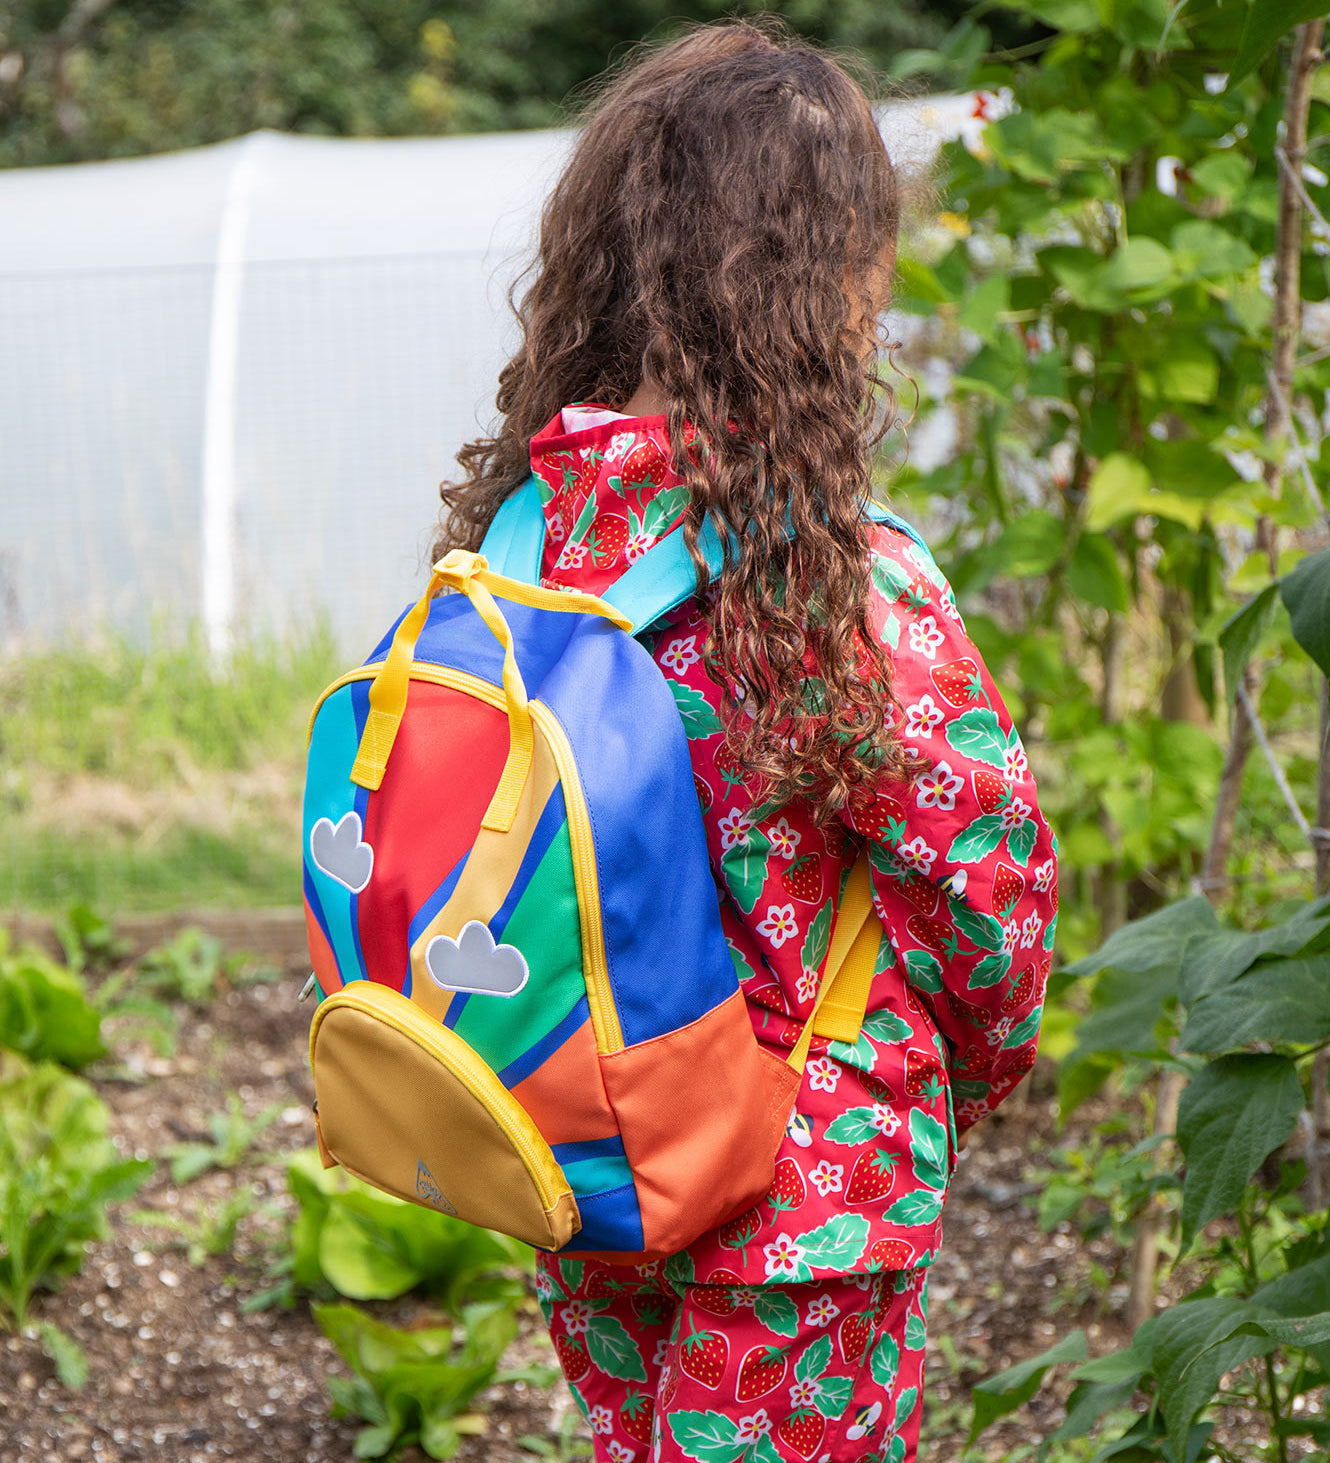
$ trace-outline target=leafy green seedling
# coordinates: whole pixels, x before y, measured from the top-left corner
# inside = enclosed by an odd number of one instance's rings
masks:
[[[192,1216],[155,1210],[136,1210],[125,1216],[126,1223],[170,1231],[175,1239],[166,1241],[184,1249],[190,1265],[201,1266],[211,1257],[232,1254],[240,1224],[256,1208],[256,1199],[251,1189],[247,1186],[232,1191],[219,1206],[203,1203]]]
[[[167,1000],[182,1000],[194,1005],[204,1005],[215,993],[218,981],[225,971],[221,944],[216,938],[195,927],[186,927],[169,942],[147,953],[139,964],[137,983],[157,997]]]
[[[106,1054],[100,1033],[100,1015],[86,998],[81,977],[74,969],[59,965],[34,947],[26,946],[10,951],[6,934],[0,930],[0,1045],[35,1061],[49,1060],[77,1070]]]
[[[270,1106],[252,1119],[246,1114],[243,1101],[237,1094],[228,1095],[226,1112],[211,1113],[208,1122],[212,1140],[181,1143],[167,1150],[172,1181],[181,1186],[213,1168],[228,1169],[236,1167],[246,1157],[258,1136],[273,1122],[282,1110],[280,1104]]]

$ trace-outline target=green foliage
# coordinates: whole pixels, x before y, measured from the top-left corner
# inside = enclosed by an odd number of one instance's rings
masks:
[[[199,929],[187,926],[167,944],[148,952],[139,963],[134,983],[138,989],[162,1000],[181,1000],[197,1006],[204,1005],[215,994],[217,982],[225,970],[220,941]]]
[[[252,1118],[246,1114],[244,1101],[236,1094],[229,1094],[225,1112],[213,1112],[208,1119],[210,1138],[206,1141],[193,1141],[175,1145],[168,1152],[172,1182],[182,1185],[213,1169],[233,1169],[243,1161],[259,1136],[276,1118],[282,1109],[280,1104],[270,1106]]]
[[[6,933],[0,929],[0,1046],[21,1054],[33,1061],[51,1061],[77,1071],[106,1053],[100,1034],[100,1014],[87,1000],[80,976],[72,969],[57,964],[32,946],[10,950]]]
[[[340,1170],[323,1170],[316,1153],[309,1151],[295,1155],[288,1165],[288,1182],[300,1208],[292,1227],[291,1284],[294,1289],[321,1294],[336,1293],[357,1300],[389,1299],[419,1288],[454,1313],[467,1303],[493,1300],[513,1304],[527,1292],[522,1274],[531,1270],[531,1252],[520,1243],[380,1192]]]
[[[89,1367],[86,1355],[76,1340],[50,1321],[41,1321],[37,1328],[43,1347],[54,1363],[58,1380],[62,1385],[71,1390],[79,1390],[86,1385],[89,1374]]]
[[[355,1454],[358,1458],[391,1458],[416,1445],[432,1458],[453,1457],[465,1432],[484,1431],[485,1421],[468,1411],[478,1395],[495,1380],[502,1355],[516,1334],[516,1322],[511,1305],[500,1300],[465,1306],[457,1323],[399,1330],[376,1319],[356,1307],[343,1304],[314,1305],[313,1316],[353,1373],[351,1380],[331,1376],[327,1382],[335,1403],[334,1416],[361,1416],[367,1423],[356,1439]]]
[[[211,1257],[231,1254],[234,1249],[240,1225],[255,1209],[256,1199],[248,1186],[235,1189],[218,1204],[202,1203],[193,1216],[159,1210],[135,1210],[125,1216],[126,1222],[143,1227],[167,1230],[173,1238],[172,1242],[183,1248],[190,1265],[201,1266]]]
[[[0,1322],[24,1326],[33,1294],[40,1285],[49,1287],[80,1268],[86,1242],[106,1235],[106,1207],[135,1193],[151,1172],[150,1162],[120,1159],[107,1134],[107,1109],[88,1084],[52,1063],[31,1065],[19,1058],[0,1054]]]

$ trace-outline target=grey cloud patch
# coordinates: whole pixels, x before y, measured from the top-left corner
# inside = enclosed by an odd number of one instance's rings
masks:
[[[530,974],[527,962],[519,950],[507,944],[496,944],[488,926],[476,919],[466,923],[455,940],[445,935],[436,936],[426,947],[425,962],[432,980],[441,988],[459,992],[496,995],[507,997],[514,995],[524,987]]]
[[[318,869],[354,893],[360,893],[370,881],[373,865],[373,848],[362,839],[363,828],[360,816],[356,811],[349,811],[334,825],[328,817],[320,818],[313,826],[310,837],[311,858]]]

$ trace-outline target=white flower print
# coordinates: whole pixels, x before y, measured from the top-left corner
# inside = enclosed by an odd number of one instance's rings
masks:
[[[772,905],[768,907],[764,920],[755,927],[756,932],[767,937],[775,948],[779,949],[793,936],[797,933],[797,924],[793,903],[783,906]]]
[[[669,643],[659,657],[660,663],[679,674],[683,674],[689,667],[700,660],[700,654],[696,648],[696,634],[677,638]]]
[[[812,1326],[823,1326],[828,1324],[840,1313],[839,1309],[830,1299],[827,1295],[823,1294],[815,1298],[807,1308],[806,1317],[807,1323]]]
[[[833,1192],[841,1192],[843,1184],[844,1165],[838,1164],[834,1165],[824,1158],[808,1174],[809,1181],[815,1186],[822,1197]]]
[[[1007,748],[1004,755],[1004,764],[1003,775],[1008,779],[1014,781],[1022,781],[1027,777],[1029,768],[1028,759],[1024,747],[1018,743],[1014,746]]]
[[[1032,913],[1025,918],[1021,928],[1020,945],[1022,949],[1030,949],[1035,947],[1043,928],[1042,922],[1037,914]]]
[[[873,1103],[872,1108],[872,1124],[883,1136],[890,1137],[900,1128],[901,1120],[899,1116],[894,1110],[882,1103]]]
[[[636,1456],[635,1450],[628,1447],[615,1440],[611,1440],[608,1446],[609,1457],[612,1463],[631,1463]]]
[[[937,626],[936,618],[932,615],[926,615],[910,623],[908,630],[910,648],[930,660],[934,659],[938,648],[944,643],[945,635]]]
[[[1005,828],[1011,829],[1018,826],[1028,818],[1032,810],[1030,805],[1019,798],[1013,796],[1009,805],[1000,811],[999,816]]]
[[[584,543],[568,543],[563,547],[555,566],[556,572],[561,569],[577,568],[581,567],[586,557],[587,547]]]
[[[792,1410],[811,1406],[820,1390],[816,1381],[810,1379],[797,1381],[790,1387],[789,1393]]]
[[[641,530],[630,535],[625,548],[625,557],[629,563],[637,562],[658,540],[654,534]]]
[[[1018,947],[1020,935],[1020,927],[1018,922],[1013,918],[1003,926],[1002,939],[1002,950],[1010,956]]]
[[[957,794],[964,785],[964,778],[953,771],[947,762],[941,761],[917,778],[915,785],[917,790],[917,805],[922,809],[935,807],[944,812],[955,808]]]
[[[910,737],[931,737],[933,731],[944,721],[944,713],[930,694],[924,694],[918,702],[906,707],[906,718],[903,730],[904,735]]]
[[[722,850],[728,850],[738,845],[746,843],[754,822],[752,815],[737,808],[732,810],[720,819],[718,825],[721,836]]]
[[[954,622],[961,623],[961,617],[956,605],[953,593],[949,587],[940,598],[940,605],[943,613]]]
[[[537,1271],[535,1286],[538,1297],[545,1299],[549,1299],[553,1291],[552,1281],[544,1271]]]
[[[970,1126],[986,1117],[989,1112],[988,1103],[978,1099],[968,1099],[960,1104],[956,1114],[958,1123],[966,1127]]]
[[[1000,1046],[1009,1034],[1014,1024],[1010,1017],[1002,1017],[986,1031],[986,1042],[991,1046]]]
[[[819,1057],[808,1061],[806,1068],[810,1089],[816,1091],[835,1092],[842,1070],[839,1064],[825,1057]]]
[[[783,817],[773,826],[766,831],[771,843],[772,852],[787,860],[794,860],[802,835],[796,830],[791,828],[787,819]]]
[[[1039,892],[1046,892],[1051,888],[1055,875],[1055,860],[1051,858],[1036,866],[1034,872],[1034,888]]]
[[[902,843],[894,852],[894,857],[904,867],[915,870],[926,875],[930,873],[933,863],[937,856],[937,851],[928,845],[921,834],[907,843]]]
[[[796,992],[799,1000],[805,1002],[811,1001],[815,998],[819,983],[819,972],[805,968],[797,981]]]
[[[670,1344],[669,1339],[667,1337],[658,1339],[653,1356],[653,1366],[659,1368],[664,1366],[667,1358]]]
[[[735,1433],[735,1442],[747,1445],[756,1443],[770,1432],[772,1425],[771,1420],[765,1408],[759,1408],[756,1413],[740,1418]]]
[[[593,1313],[592,1307],[586,1302],[578,1301],[571,1301],[561,1307],[559,1312],[561,1323],[569,1335],[585,1334],[588,1328],[588,1323]]]
[[[562,512],[558,511],[548,520],[547,534],[551,542],[557,544],[562,543],[566,536],[566,529],[564,524]]]
[[[588,1415],[588,1422],[593,1432],[600,1434],[609,1434],[613,1428],[614,1414],[608,1406],[598,1405],[591,1408]]]
[[[804,1249],[786,1234],[780,1233],[775,1240],[764,1247],[765,1263],[765,1272],[768,1279],[778,1275],[793,1276],[797,1274],[803,1261]]]
[[[635,438],[633,432],[623,432],[613,435],[604,455],[604,462],[613,462],[627,455],[634,445]]]

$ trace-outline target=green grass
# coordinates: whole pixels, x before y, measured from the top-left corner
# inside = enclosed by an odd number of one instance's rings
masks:
[[[55,912],[82,901],[109,915],[186,906],[290,905],[300,902],[298,790],[307,716],[318,693],[344,666],[326,630],[284,644],[258,642],[241,647],[220,670],[211,666],[197,636],[144,649],[121,643],[30,653],[6,663],[0,688],[0,907]]]

